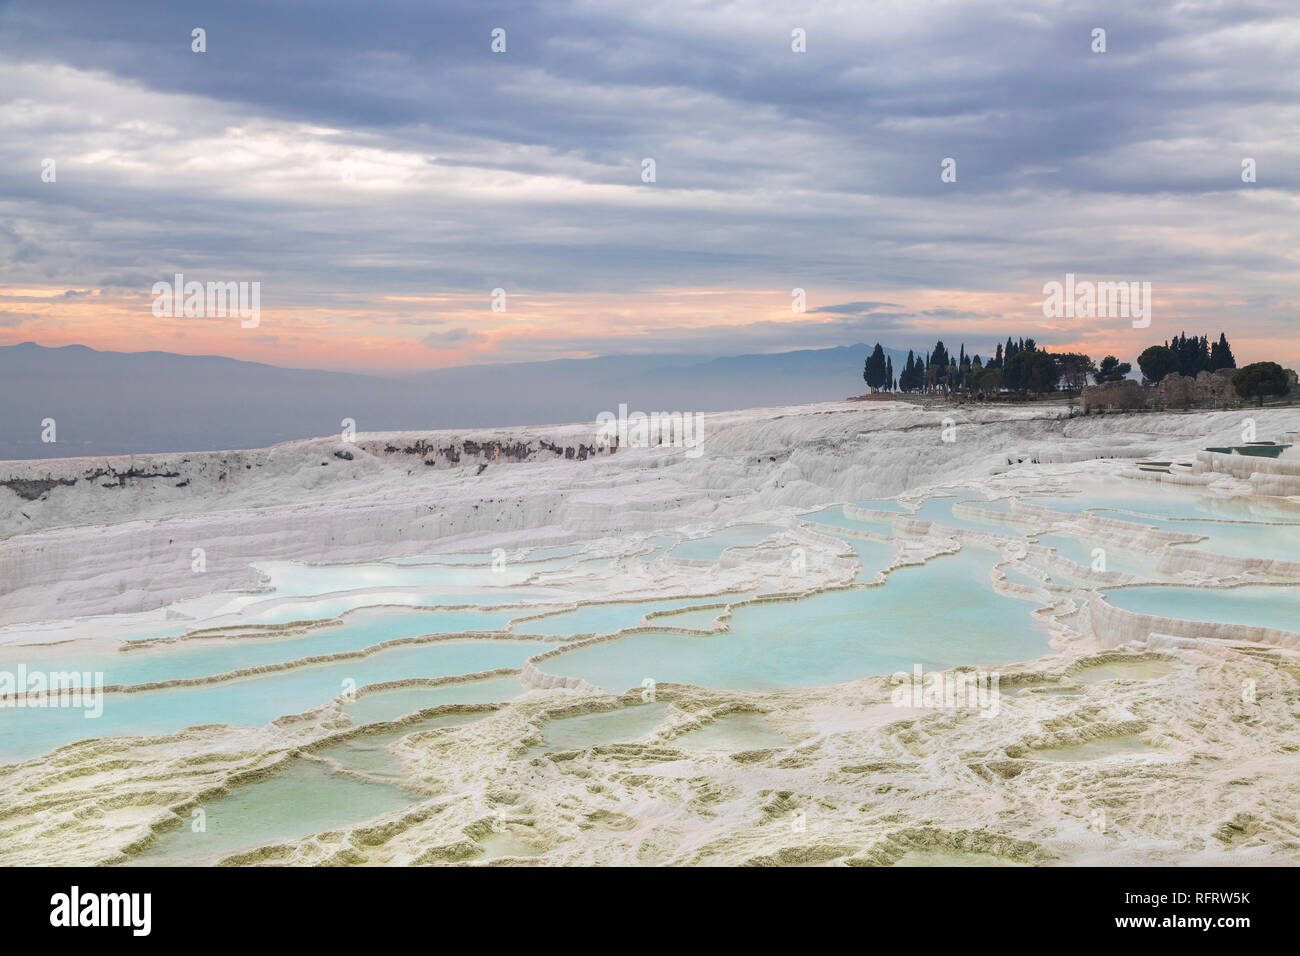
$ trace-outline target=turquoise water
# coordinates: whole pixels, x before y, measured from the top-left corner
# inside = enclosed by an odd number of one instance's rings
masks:
[[[993,503],[960,501],[962,508],[984,513],[969,520],[984,530],[997,531],[1004,534],[1015,534],[1020,533],[1006,502],[991,502]],[[1005,520],[997,516],[1007,516]]]
[[[715,561],[719,559],[723,551],[730,547],[750,546],[759,543],[780,529],[772,525],[741,525],[728,528],[708,536],[681,542],[670,552],[672,557],[687,560]]]
[[[1166,484],[1153,489],[1146,489],[1136,482],[1118,480],[1110,482],[1089,484],[1080,494],[1073,496],[1043,496],[1026,498],[1026,502],[1073,514],[1090,509],[1107,509],[1133,512],[1160,518],[1217,518],[1227,520],[1279,521],[1300,522],[1300,511],[1282,501],[1273,502],[1259,499],[1220,498],[1186,486]]]
[[[844,541],[857,555],[861,566],[855,582],[869,584],[874,582],[877,572],[887,570],[893,562],[897,549],[893,542],[881,542],[844,536],[834,535],[840,540]]]
[[[391,746],[403,737],[438,729],[460,726],[482,719],[486,714],[448,714],[428,718],[395,730],[363,735],[315,751],[316,755],[337,761],[346,770],[396,780],[404,777],[401,759]]]
[[[547,743],[537,751],[551,751],[581,749],[596,745],[635,741],[649,733],[663,721],[667,710],[666,703],[645,703],[620,708],[616,710],[555,719],[546,722],[542,731]]]
[[[370,656],[215,684],[105,696],[103,717],[89,721],[76,709],[0,710],[0,760],[22,760],[84,737],[171,733],[200,723],[256,726],[319,706],[357,685],[517,668],[530,656],[565,647],[542,665],[548,673],[584,679],[611,692],[641,687],[643,679],[758,692],[844,683],[861,677],[959,665],[996,666],[1051,654],[1048,629],[1030,616],[1036,602],[1001,596],[992,590],[989,572],[1001,554],[966,544],[959,552],[889,573],[885,586],[847,588],[794,601],[733,606],[728,632],[699,636],[669,634],[662,626],[708,627],[724,608],[699,609],[717,596],[618,603],[616,586],[601,594],[604,602],[517,625],[518,633],[544,635],[541,641],[470,639],[394,648]],[[514,560],[505,576],[491,571],[491,553],[450,555],[350,567],[312,568],[284,563],[275,566],[280,592],[302,595],[278,607],[261,595],[221,622],[271,622],[326,617],[373,604],[485,605],[486,611],[418,610],[362,611],[306,635],[246,639],[225,643],[197,640],[124,653],[77,656],[71,648],[46,652],[65,669],[104,671],[106,683],[130,684],[207,675],[349,651],[424,634],[498,630],[556,601],[547,580],[579,567],[579,545],[528,550],[527,561]],[[319,753],[372,780],[334,772],[317,761],[299,760],[271,780],[247,786],[207,805],[207,834],[193,834],[188,826],[166,835],[139,862],[211,863],[223,855],[373,819],[423,798],[399,786],[403,769],[395,747],[406,734],[453,729],[484,718],[484,714],[449,714],[323,748]],[[1189,521],[1186,516],[1263,516],[1260,505],[1225,504],[1179,488],[1146,488],[1111,481],[1078,498],[1038,499],[1069,512],[1117,507],[1156,515],[1145,522],[1164,529],[1213,535],[1202,547],[1300,561],[1300,524],[1283,527]],[[1107,599],[1117,607],[1181,619],[1243,622],[1300,631],[1300,588],[1233,588],[1140,587],[1108,590]],[[534,692],[509,675],[434,687],[400,687],[351,700],[342,709],[357,724],[393,720],[439,705],[501,703]],[[546,722],[534,754],[641,740],[663,725],[670,705],[652,702]],[[867,584],[892,563],[900,535],[885,521],[854,521],[838,505],[801,516],[859,556],[858,584]],[[665,745],[687,751],[716,751],[709,760],[727,760],[726,752],[792,745],[760,714],[730,715]],[[649,556],[716,561],[726,548],[757,544],[781,529],[753,522],[686,542],[665,534],[648,539]],[[956,528],[1015,532],[1005,522],[952,516],[955,502],[1005,512],[1008,504],[960,491],[921,502],[913,517]],[[557,639],[580,633],[609,633],[636,626],[652,611],[674,611],[649,632],[583,648],[567,648]],[[1037,541],[1088,567],[1098,540],[1057,534]],[[1142,573],[1146,557],[1107,547],[1108,570]],[[312,598],[327,591],[403,587],[397,594],[354,593]],[[873,501],[861,505],[908,516],[898,501]],[[893,537],[882,542],[848,536],[855,528]],[[654,569],[624,558],[648,582]],[[1042,583],[1016,571],[1005,573],[1031,587]],[[580,567],[608,566],[613,559],[600,558]],[[492,606],[528,603],[527,610]],[[1107,510],[1110,517],[1144,520]],[[722,597],[735,603],[752,595]]]
[[[343,709],[357,725],[389,721],[429,708],[451,704],[477,704],[507,701],[522,694],[525,689],[516,677],[486,678],[485,679],[428,687],[403,687],[363,694],[345,705]]]
[[[993,519],[986,521],[954,515],[952,510],[955,503],[967,501],[965,496],[932,498],[924,501],[912,517],[919,520],[927,520],[951,527],[970,530],[1008,532],[1008,525],[1004,522]]]
[[[759,691],[840,683],[871,674],[1028,660],[1050,652],[1047,632],[1030,618],[1031,603],[997,595],[988,581],[997,553],[967,546],[958,553],[891,573],[886,585],[827,592],[798,601],[734,607],[728,633],[684,637],[659,630],[561,654],[546,663],[548,672],[582,678],[613,692],[640,686],[642,679]],[[383,642],[427,634],[498,630],[552,602],[557,593],[540,584],[518,587],[529,575],[554,571],[563,576],[580,556],[580,545],[533,549],[502,572],[491,571],[491,553],[433,556],[427,564],[389,562],[341,567],[313,567],[282,562],[270,565],[280,592],[302,595],[276,608],[261,596],[222,622],[271,622],[319,618],[374,604],[485,605],[486,611],[415,610],[361,611],[338,624],[302,635],[221,642],[197,640],[122,653],[77,656],[70,648],[48,652],[60,669],[102,671],[107,684],[133,684],[201,676],[363,649]],[[691,610],[716,598],[674,598],[587,606],[516,626],[519,633],[543,635],[547,641],[462,640],[395,648],[360,659],[309,666],[217,684],[106,696],[103,717],[88,721],[78,709],[0,709],[0,760],[24,759],[84,737],[167,733],[198,724],[258,725],[319,706],[354,685],[520,667],[526,658],[557,646],[556,638],[583,633],[609,633],[637,626],[648,612],[682,609],[662,624],[706,628],[723,609]],[[1300,561],[1300,524],[1269,526],[1188,520],[1187,515],[1268,518],[1269,504],[1226,502],[1180,488],[1107,482],[1076,498],[1037,498],[1069,512],[1117,507],[1155,515],[1145,519],[1108,510],[1102,514],[1212,536],[1198,548]],[[1145,587],[1108,591],[1112,604],[1145,613],[1212,621],[1239,621],[1300,631],[1300,588],[1224,589]],[[439,687],[391,690],[350,702],[345,711],[356,721],[388,720],[444,703],[501,702],[525,692],[514,676]],[[852,520],[837,506],[802,516],[858,554],[861,585],[869,582],[895,558],[896,543],[853,538],[842,532],[865,528],[892,535],[889,523]],[[752,522],[689,541],[659,534],[647,542],[659,555],[715,561],[726,548],[757,544],[781,529]],[[960,491],[921,502],[913,517],[957,528],[1008,531],[1004,523],[952,516],[957,501],[1000,510],[1008,505]],[[1048,534],[1037,540],[1087,567],[1097,540]],[[575,723],[587,740],[602,740],[600,726],[628,734],[620,722],[640,720],[642,711]],[[1146,558],[1108,546],[1108,570],[1143,574]],[[343,589],[405,587],[397,594],[353,593],[313,599],[312,594]],[[895,500],[861,503],[902,515],[908,510]],[[356,744],[358,750],[383,763],[387,748]],[[530,605],[528,610],[491,608],[504,603]]]
[[[643,616],[652,611],[675,609],[705,602],[709,599],[685,598],[663,601],[590,605],[571,611],[536,620],[518,622],[513,629],[514,633],[553,636],[565,636],[579,634],[601,634],[610,633],[640,624]]]
[[[237,788],[227,796],[204,805],[204,832],[193,832],[191,818],[186,818],[181,828],[162,834],[150,848],[130,861],[134,865],[198,865],[215,863],[219,858],[264,845],[298,838],[364,822],[418,802],[423,795],[390,785],[332,771],[318,761],[299,760],[272,778]]]
[[[892,499],[871,499],[862,501],[855,502],[856,506],[869,510],[888,511],[896,512],[902,514],[909,514],[911,509],[902,505],[899,501]]]
[[[857,520],[849,517],[844,513],[843,506],[836,505],[817,512],[801,515],[802,520],[833,528],[867,531],[888,537],[894,534],[893,525],[883,521]]]
[[[789,603],[743,606],[733,610],[729,633],[705,637],[650,632],[567,652],[547,660],[548,672],[582,678],[613,692],[639,686],[644,678],[722,688],[764,691],[786,687],[832,685],[868,675],[909,671],[916,662],[931,670],[962,664],[995,664],[1033,659],[1048,652],[1048,634],[1031,620],[1027,603],[995,594],[989,584],[989,569],[996,559],[991,552],[967,548],[957,554],[891,573],[886,586],[830,592]]]
[[[1105,591],[1106,600],[1114,606],[1135,612],[1185,620],[1246,624],[1253,626],[1275,628],[1300,633],[1300,587],[1252,585],[1232,588],[1175,587],[1147,586],[1112,589]]]
[[[1264,558],[1300,563],[1300,525],[1255,525],[1218,522],[1169,522],[1165,529],[1206,536],[1208,540],[1184,546],[1229,555]]]
[[[716,750],[737,751],[788,747],[792,741],[773,729],[762,715],[745,713],[727,715],[701,728],[676,738],[671,745],[690,750]]]
[[[727,612],[725,607],[716,607],[698,610],[688,610],[661,617],[654,619],[653,624],[667,626],[689,628],[699,630],[710,630],[715,619]]]
[[[1014,567],[1003,567],[1001,570],[1010,582],[1037,588],[1042,588],[1047,585],[1042,581],[1025,573]]]
[[[1141,563],[1139,556],[1096,540],[1080,539],[1057,535],[1041,535],[1037,537],[1037,544],[1056,549],[1060,555],[1081,565],[1086,568],[1091,569],[1095,559],[1093,553],[1094,549],[1101,548],[1105,551],[1105,571],[1129,573],[1150,577],[1153,573],[1150,567]]]
[[[520,611],[473,612],[469,611],[376,613],[350,617],[342,624],[286,639],[270,637],[239,639],[233,642],[217,643],[192,639],[194,647],[183,641],[157,647],[79,657],[68,662],[77,669],[104,672],[106,684],[142,684],[174,679],[217,675],[244,668],[299,660],[303,658],[360,650],[386,641],[429,634],[500,630]]]
[[[1208,496],[1173,485],[1161,486],[1158,492],[1149,492],[1121,481],[1091,485],[1086,491],[1076,495],[1031,497],[1024,499],[1027,503],[1066,513],[1077,514],[1089,509],[1102,508],[1129,510],[1150,515],[1170,517],[1184,517],[1208,514],[1207,507]]]
[[[306,711],[323,704],[344,692],[350,680],[358,686],[408,678],[431,678],[464,674],[505,667],[519,668],[527,658],[555,645],[539,642],[492,640],[463,640],[384,650],[368,657],[208,685],[104,695],[102,716],[89,720],[82,710],[69,708],[0,709],[0,760],[16,761],[50,751],[60,745],[88,737],[170,733],[188,726],[216,723],[259,727],[278,717]]]
[[[1260,524],[1234,523],[1223,520],[1183,520],[1141,516],[1112,512],[1099,512],[1102,516],[1149,525],[1165,531],[1205,536],[1207,540],[1182,546],[1237,556],[1269,558],[1300,563],[1300,524]]]
[[[664,554],[678,542],[677,538],[671,536],[659,535],[651,538],[644,542],[644,546],[651,549],[648,553],[638,558],[643,561],[652,561]]]

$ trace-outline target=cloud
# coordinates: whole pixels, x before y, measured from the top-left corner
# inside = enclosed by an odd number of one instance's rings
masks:
[[[774,1],[717,8],[687,2],[519,5],[490,2],[398,0],[374,9],[336,5],[320,17],[287,0],[205,6],[208,53],[190,52],[191,13],[160,0],[15,0],[0,7],[0,272],[11,286],[138,292],[175,272],[262,282],[264,309],[299,348],[351,328],[368,336],[395,298],[480,297],[498,287],[543,298],[626,296],[630,313],[654,290],[784,287],[808,290],[806,318],[775,323],[763,312],[688,325],[640,310],[630,322],[571,332],[575,317],[537,310],[525,328],[422,339],[438,362],[462,346],[501,356],[567,342],[603,349],[686,347],[744,351],[888,332],[898,345],[926,340],[938,325],[1035,335],[1023,298],[1064,273],[1152,281],[1161,317],[1193,316],[1207,300],[1224,308],[1206,320],[1265,339],[1293,342],[1300,177],[1298,15],[1286,0],[1231,6],[1162,0],[1129,9],[1052,5],[1031,9],[955,0],[938,18],[923,6],[828,5],[799,11],[808,53],[791,52],[789,7]],[[977,311],[927,302],[933,292],[1003,298]],[[391,336],[353,354],[400,363],[407,339]],[[392,325],[438,324],[443,313],[436,303]],[[490,52],[490,29],[506,25],[507,53]],[[1090,52],[1091,30],[1107,27],[1108,53]],[[940,181],[940,160],[956,159],[957,181]],[[641,182],[642,159],[656,160],[656,182]],[[57,181],[41,180],[42,159],[57,160]],[[1241,181],[1243,159],[1256,161],[1257,182]],[[1059,330],[1077,341],[1104,328]],[[230,347],[246,351],[262,340],[246,335]],[[1198,293],[1161,301],[1161,289]]]
[[[847,316],[862,316],[875,314],[882,309],[900,309],[904,307],[898,303],[867,301],[857,301],[824,306],[808,310],[813,313],[826,313]]]
[[[450,347],[458,347],[488,341],[488,336],[462,328],[457,328],[441,332],[430,333],[421,338],[421,342],[432,349],[444,349]]]

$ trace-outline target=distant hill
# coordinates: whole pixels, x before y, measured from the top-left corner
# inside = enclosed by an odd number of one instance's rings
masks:
[[[189,356],[159,351],[129,353],[101,351],[78,345],[50,349],[31,342],[0,348],[0,459],[12,459],[248,448],[338,432],[343,418],[354,418],[360,431],[543,424],[588,421],[622,403],[641,411],[709,411],[844,399],[867,390],[860,373],[870,349],[867,345],[737,356],[643,355],[469,366],[390,376],[289,369],[217,356]],[[57,444],[41,442],[42,420],[55,419]],[[898,370],[906,360],[906,351],[887,350]]]

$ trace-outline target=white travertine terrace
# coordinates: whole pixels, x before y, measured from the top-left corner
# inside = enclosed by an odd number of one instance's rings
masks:
[[[458,862],[891,864],[912,851],[1022,863],[1295,863],[1300,860],[1299,635],[1243,623],[1209,624],[1136,614],[1109,605],[1091,588],[1143,581],[1123,571],[1094,572],[1023,536],[1071,533],[1146,557],[1153,580],[1202,585],[1300,583],[1300,562],[1188,549],[1189,536],[1091,513],[1067,514],[1022,500],[1026,494],[1064,494],[1099,479],[1151,492],[1197,489],[1224,499],[1300,493],[1300,465],[1293,454],[1276,460],[1202,452],[1239,440],[1241,412],[1070,417],[1063,407],[924,410],[900,403],[819,405],[706,415],[703,455],[667,448],[565,453],[593,443],[595,425],[360,436],[354,444],[322,439],[250,451],[0,464],[0,646],[75,638],[110,644],[124,621],[206,620],[231,601],[225,589],[257,585],[251,561],[360,562],[435,553],[575,543],[612,561],[553,576],[571,608],[609,600],[694,595],[725,610],[729,594],[802,594],[851,585],[857,568],[843,538],[882,539],[872,532],[811,527],[798,516],[831,504],[960,488],[1012,499],[1005,530],[971,530],[850,504],[845,513],[892,524],[899,544],[893,568],[977,543],[1001,550],[989,584],[1050,625],[1055,654],[1000,669],[1003,698],[995,720],[961,709],[899,709],[887,677],[870,676],[832,687],[754,693],[665,684],[656,689],[669,717],[641,740],[532,757],[546,719],[637,704],[640,692],[598,688],[548,669],[556,652],[535,655],[517,672],[526,691],[466,724],[405,739],[396,748],[418,800],[407,809],[349,828],[259,848],[229,862],[393,864]],[[257,729],[207,725],[156,737],[88,740],[0,770],[0,863],[121,862],[179,824],[191,808],[358,732],[338,701]],[[728,551],[718,563],[631,559],[657,533],[686,537],[757,521],[781,527],[771,544]],[[762,714],[790,745],[754,750],[691,750],[680,745],[685,731],[739,713]],[[1250,410],[1261,437],[1300,430],[1300,410]],[[1194,462],[1188,473],[1139,472],[1132,462],[1149,457]],[[789,571],[790,547],[807,552],[803,574]],[[191,571],[191,549],[204,548],[208,572]],[[957,441],[942,440],[947,417],[957,419]],[[1012,568],[1040,584],[1008,580]]]

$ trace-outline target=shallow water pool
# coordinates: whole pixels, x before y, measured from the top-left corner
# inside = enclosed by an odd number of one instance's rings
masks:
[[[1166,586],[1144,586],[1110,589],[1105,592],[1105,599],[1114,606],[1139,613],[1185,620],[1219,623],[1234,623],[1285,630],[1300,633],[1300,587],[1285,586],[1248,585],[1240,587],[1224,588]]]
[[[645,703],[620,708],[616,710],[555,719],[546,722],[543,729],[546,744],[534,749],[539,752],[584,749],[591,746],[635,741],[651,732],[663,721],[667,711],[667,703]]]
[[[672,746],[690,750],[721,750],[735,752],[739,751],[788,747],[792,741],[772,728],[763,715],[748,713],[726,715],[699,729],[683,735],[672,741]]]
[[[367,693],[357,697],[344,705],[343,709],[356,724],[362,724],[389,721],[429,708],[450,704],[474,704],[503,702],[518,696],[526,690],[516,677],[491,678],[432,686],[401,687]]]
[[[681,611],[672,614],[658,617],[653,620],[654,625],[678,627],[700,630],[711,630],[717,618],[727,612],[726,606],[721,606],[702,609]]]
[[[1006,522],[991,518],[987,521],[953,514],[953,506],[959,502],[968,503],[965,497],[940,497],[927,499],[911,517],[917,520],[924,520],[954,528],[981,531],[994,531],[1006,534],[1015,534],[1014,529],[1009,527]],[[979,508],[981,502],[977,500],[970,503]]]
[[[363,735],[315,751],[316,755],[336,761],[343,769],[395,781],[403,777],[402,760],[392,748],[393,744],[404,737],[433,730],[465,725],[481,719],[486,714],[468,714],[460,713],[431,717],[395,730]]]
[[[543,642],[504,640],[462,640],[393,648],[363,658],[307,667],[221,683],[104,695],[102,716],[88,720],[83,710],[70,708],[0,709],[0,760],[19,760],[47,752],[63,744],[90,737],[171,733],[189,726],[214,723],[260,727],[280,716],[301,713],[324,704],[354,686],[411,678],[431,678],[465,674],[505,667],[519,668],[528,657],[554,646]]]
[[[751,546],[759,543],[780,529],[773,525],[736,525],[704,537],[682,541],[669,552],[671,557],[687,560],[714,561],[718,560],[726,548]]]
[[[1206,540],[1176,546],[1237,556],[1267,558],[1300,563],[1300,524],[1237,523],[1224,520],[1203,520],[1173,519],[1139,516],[1115,512],[1099,512],[1103,516],[1152,526],[1161,530],[1183,534],[1204,536]]]
[[[1024,499],[1029,503],[1072,514],[1094,509],[1107,509],[1166,519],[1191,518],[1215,518],[1228,520],[1279,521],[1300,521],[1300,511],[1281,502],[1272,502],[1258,498],[1227,498],[1209,494],[1198,488],[1171,484],[1154,485],[1123,479],[1106,482],[1086,482],[1078,494],[1059,496],[1035,496]],[[1106,517],[1124,517],[1109,513]]]
[[[892,564],[897,552],[896,544],[892,541],[883,542],[840,535],[832,535],[842,541],[856,553],[860,566],[856,579],[857,583],[870,584],[874,581],[878,572],[887,570]]]
[[[640,686],[643,678],[721,688],[765,691],[786,687],[832,685],[868,675],[909,671],[917,663],[930,670],[962,664],[998,664],[1037,658],[1049,651],[1047,632],[1030,618],[1031,604],[996,594],[988,583],[989,569],[997,558],[988,550],[965,548],[957,554],[893,572],[884,586],[827,592],[797,601],[748,605],[734,608],[728,633],[703,637],[650,632],[570,651],[546,660],[547,672],[582,678],[610,692]]]
[[[1041,535],[1037,537],[1037,544],[1054,549],[1062,556],[1090,570],[1098,556],[1093,553],[1099,548],[1104,554],[1104,570],[1151,577],[1155,574],[1149,567],[1140,562],[1139,556],[1125,550],[1104,544],[1100,541],[1056,535]]]
[[[104,672],[106,684],[139,684],[223,674],[240,669],[295,661],[305,658],[360,650],[388,641],[431,634],[503,630],[511,618],[519,616],[519,611],[398,612],[365,614],[350,617],[342,624],[286,638],[248,637],[222,642],[193,639],[130,650],[60,659],[74,669]]]
[[[230,795],[203,805],[205,831],[194,833],[189,818],[179,828],[160,835],[148,849],[130,860],[132,865],[198,865],[214,863],[222,857],[267,844],[294,839],[363,822],[403,808],[424,798],[421,794],[383,783],[333,771],[318,761],[298,760],[272,778],[236,788]]]
[[[583,634],[606,634],[639,625],[645,614],[655,611],[675,609],[710,601],[706,598],[684,598],[662,601],[600,604],[584,606],[574,610],[534,620],[518,622],[513,629],[514,633],[553,636],[563,636]]]
[[[887,537],[894,535],[893,525],[884,521],[858,520],[845,515],[843,506],[836,505],[817,512],[800,515],[801,520],[830,528],[867,531]]]

